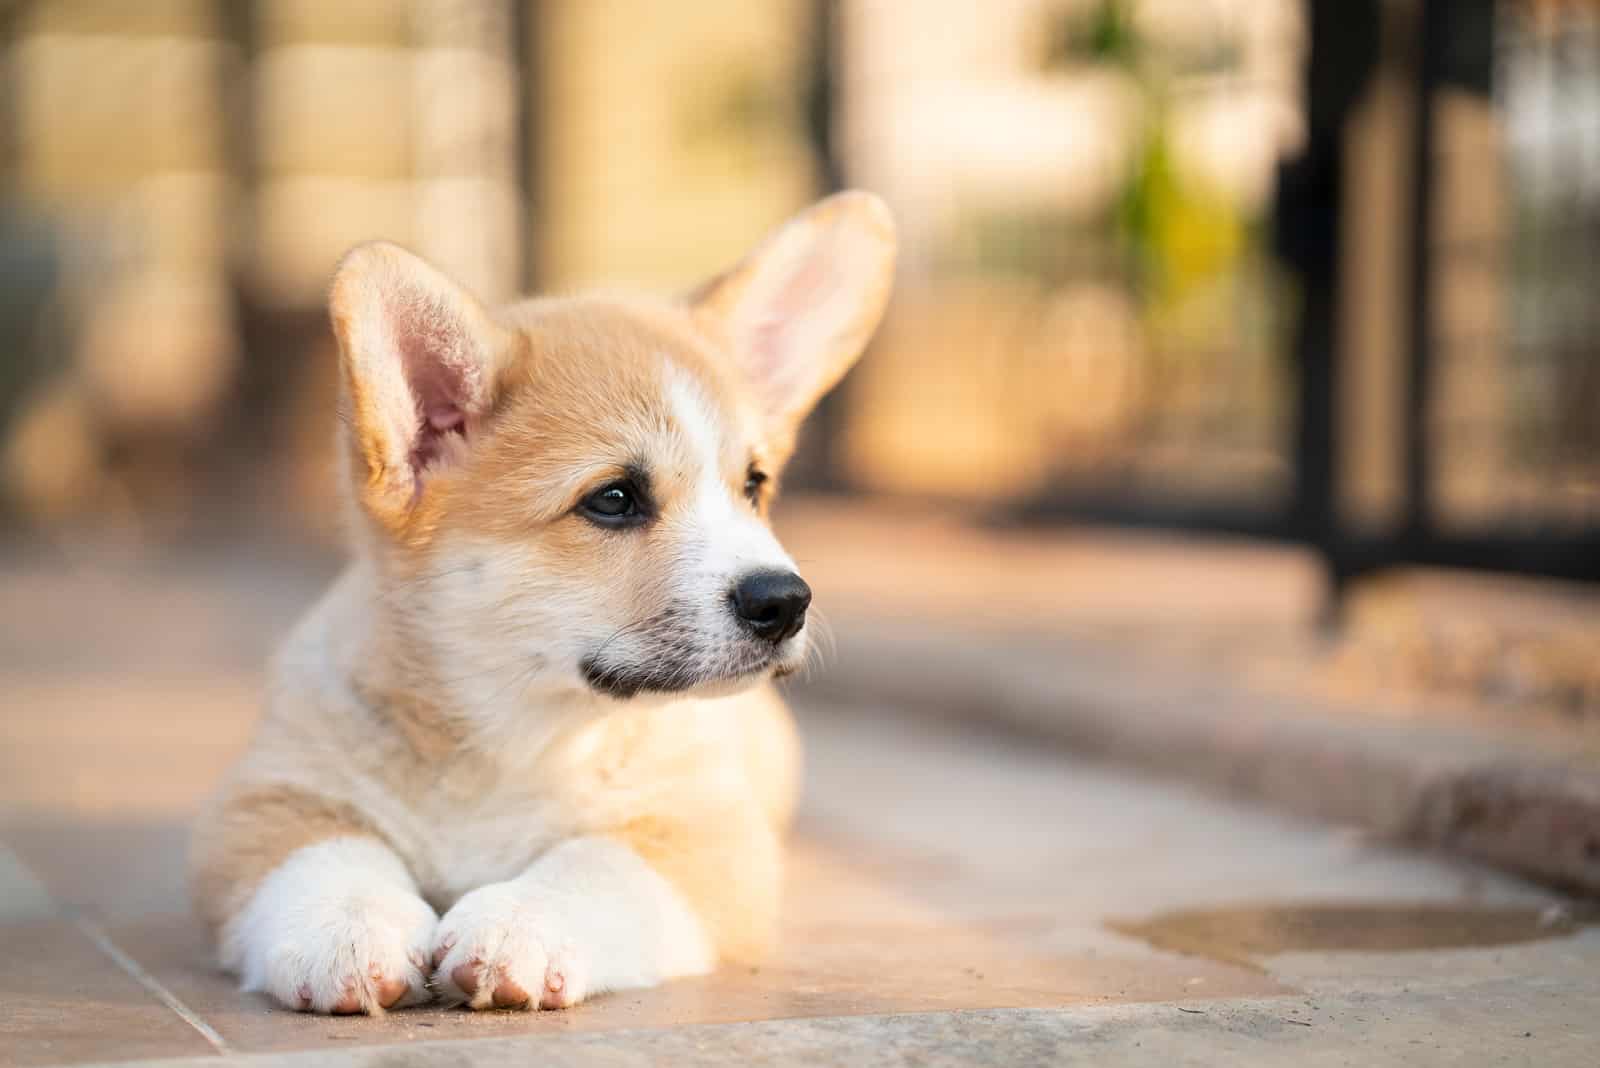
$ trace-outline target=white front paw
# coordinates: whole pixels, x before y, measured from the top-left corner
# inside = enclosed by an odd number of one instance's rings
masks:
[[[243,990],[263,991],[288,1008],[321,1013],[377,1013],[430,1000],[426,968],[437,920],[434,910],[414,892],[368,867],[351,871],[344,856],[331,865],[329,854],[352,844],[348,839],[306,848],[271,874],[223,934],[223,963],[241,976]]]
[[[447,1001],[476,1008],[563,1009],[579,1002],[588,994],[589,964],[554,900],[541,900],[516,883],[500,883],[483,887],[462,897],[437,926],[432,961],[435,967],[434,986]]]

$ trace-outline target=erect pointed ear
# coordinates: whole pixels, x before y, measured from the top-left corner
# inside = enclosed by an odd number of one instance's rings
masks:
[[[330,314],[340,350],[342,407],[346,422],[356,492],[368,512],[394,530],[404,524],[433,469],[449,463],[479,429],[494,402],[499,376],[515,344],[515,334],[495,322],[473,297],[415,255],[391,244],[379,242],[359,246],[346,255],[336,272],[330,295]]]
[[[707,283],[691,297],[693,312],[701,327],[727,345],[766,410],[769,431],[789,435],[817,401],[846,373],[860,355],[880,321],[892,284],[896,245],[893,220],[881,199],[863,192],[844,192],[824,199],[779,228],[731,270]]]

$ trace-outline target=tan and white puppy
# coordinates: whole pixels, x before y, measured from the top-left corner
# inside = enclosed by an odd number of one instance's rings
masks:
[[[289,639],[274,663],[267,710],[248,751],[194,832],[194,897],[216,935],[222,963],[252,989],[300,1011],[375,1013],[440,997],[475,1007],[566,1007],[602,991],[641,987],[758,955],[774,933],[783,831],[795,797],[798,755],[792,724],[769,679],[795,670],[806,656],[809,591],[766,523],[767,507],[801,419],[857,358],[878,323],[891,285],[895,240],[887,209],[870,194],[831,196],[781,228],[743,261],[681,302],[591,297],[532,300],[490,311],[421,260],[390,244],[363,245],[344,258],[333,284],[330,309],[341,352],[343,433],[356,518],[354,561]]]

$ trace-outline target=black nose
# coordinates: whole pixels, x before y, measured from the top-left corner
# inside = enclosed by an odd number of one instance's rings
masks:
[[[804,624],[805,614],[811,599],[811,589],[798,575],[791,572],[770,570],[751,573],[739,579],[731,595],[732,607],[739,620],[757,637],[778,643],[796,634]]]

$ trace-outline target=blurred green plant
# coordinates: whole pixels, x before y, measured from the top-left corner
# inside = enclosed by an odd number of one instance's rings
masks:
[[[1132,69],[1138,64],[1139,41],[1134,29],[1129,4],[1116,0],[1105,0],[1086,12],[1068,12],[1054,15],[1047,23],[1039,65],[1042,70],[1059,70],[1087,64],[1112,64]]]
[[[1048,72],[1093,66],[1115,66],[1136,73],[1146,79],[1182,75],[1222,74],[1239,67],[1242,57],[1239,36],[1219,20],[1210,32],[1159,42],[1147,41],[1141,36],[1133,13],[1135,5],[1127,0],[1102,0],[1085,8],[1052,12],[1045,24],[1038,59],[1039,70]]]
[[[1230,195],[1181,174],[1174,161],[1169,117],[1175,77],[1221,73],[1237,67],[1241,58],[1238,41],[1224,26],[1184,41],[1148,41],[1140,34],[1131,0],[1103,0],[1091,5],[1051,14],[1043,29],[1039,68],[1050,73],[1108,67],[1133,80],[1143,104],[1130,165],[1106,216],[1080,223],[1039,211],[986,215],[969,227],[969,246],[981,269],[1032,275],[1048,283],[1061,280],[1062,270],[1085,259],[1062,251],[1062,243],[1109,242],[1116,251],[1112,257],[1099,252],[1091,258],[1101,266],[1114,262],[1153,313],[1204,283],[1236,268],[1259,235],[1259,226]]]
[[[1139,275],[1138,281],[1146,296],[1155,300],[1176,299],[1196,285],[1231,269],[1248,249],[1251,226],[1236,201],[1193,180],[1185,181],[1175,170],[1167,124],[1159,118],[1149,118],[1130,173],[1114,206],[1113,228]]]
[[[1218,19],[1204,33],[1155,35],[1143,33],[1133,0],[1102,0],[1051,14],[1043,29],[1037,63],[1046,76],[1107,73],[1134,87],[1140,105],[1124,174],[1105,206],[1090,217],[1046,209],[976,213],[963,229],[961,245],[981,271],[1028,277],[1048,292],[1087,277],[1122,285],[1139,307],[1145,344],[1145,435],[1187,440],[1197,433],[1206,441],[1281,450],[1284,441],[1286,328],[1293,304],[1265,252],[1266,220],[1240,198],[1185,169],[1177,161],[1172,117],[1181,94],[1203,80],[1238,70],[1244,58],[1237,28]]]

